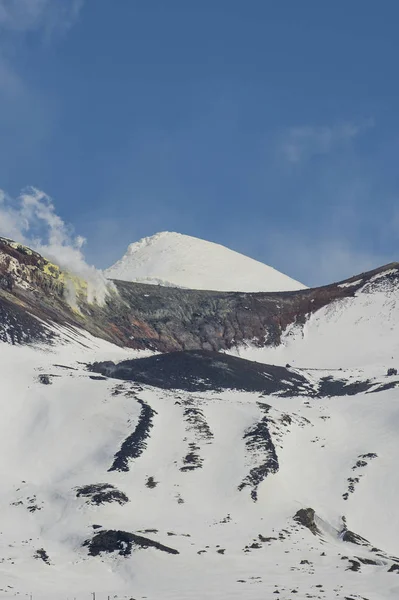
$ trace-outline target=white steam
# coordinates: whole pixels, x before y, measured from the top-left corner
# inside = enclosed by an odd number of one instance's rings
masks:
[[[82,250],[85,240],[82,236],[75,235],[70,227],[56,214],[53,202],[45,193],[31,186],[23,191],[17,199],[12,198],[0,189],[0,235],[14,240],[30,247],[38,252],[61,268],[74,274],[85,280],[88,286],[88,301],[103,304],[110,285],[101,271],[86,263]],[[75,291],[72,285],[67,289],[71,305],[76,305]]]

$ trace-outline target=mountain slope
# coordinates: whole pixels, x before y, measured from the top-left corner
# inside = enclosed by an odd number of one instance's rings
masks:
[[[395,263],[322,288],[283,292],[255,293],[191,290],[116,281],[102,306],[88,302],[86,284],[22,245],[0,238],[0,472],[0,598],[31,593],[43,600],[85,599],[95,591],[98,597],[190,600],[244,598],[250,600],[277,597],[281,599],[396,600],[399,592],[398,497],[399,479],[397,467],[399,414],[397,400],[399,349],[399,265]],[[219,351],[259,359],[257,363]]]
[[[304,319],[291,322],[284,330],[278,344],[260,348],[248,343],[241,344],[239,348],[233,349],[240,357],[276,364],[284,364],[288,362],[300,367],[334,368],[351,367],[398,367],[399,345],[399,269],[396,263],[370,273],[360,275],[336,285],[338,289],[354,290],[353,295],[332,299],[317,310],[309,312]]]
[[[115,279],[196,289],[227,291],[257,292],[283,291],[305,289],[304,285],[268,266],[229,249],[224,246],[189,236],[170,232],[162,232],[131,244],[123,258],[105,271],[105,275],[111,279]]]
[[[282,365],[289,362],[302,367],[338,368],[348,366],[360,367],[366,365],[393,366],[399,351],[399,264],[394,263],[328,286],[290,292],[268,293],[250,293],[191,290],[117,281],[102,306],[88,302],[83,282],[76,278],[71,281],[77,289],[75,305],[69,303],[69,287],[65,282],[69,276],[36,253],[22,246],[0,238],[0,339],[14,343],[57,342],[60,330],[84,331],[118,345],[163,352],[197,349],[234,352],[245,358]]]
[[[76,344],[53,348],[52,352],[0,343],[2,418],[0,425],[0,464],[2,476],[0,524],[1,596],[30,593],[44,600],[65,598],[66,592],[82,600],[95,590],[98,597],[191,599],[270,598],[277,590],[280,599],[343,599],[394,600],[397,596],[398,545],[396,533],[399,523],[395,502],[399,485],[396,457],[399,450],[397,431],[399,416],[395,389],[344,397],[290,396],[226,390],[188,392],[96,377],[81,364],[91,358],[127,356],[127,352],[88,338],[86,349]]]

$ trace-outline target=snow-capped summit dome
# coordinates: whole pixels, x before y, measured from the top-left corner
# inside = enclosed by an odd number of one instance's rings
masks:
[[[226,291],[256,292],[289,291],[303,289],[307,287],[269,266],[215,243],[174,232],[161,232],[149,237],[144,238],[137,242],[130,244],[125,255],[105,272],[106,278],[141,282],[187,288]]]

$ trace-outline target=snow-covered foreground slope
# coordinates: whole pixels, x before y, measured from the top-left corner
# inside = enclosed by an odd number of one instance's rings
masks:
[[[399,450],[399,408],[396,389],[350,396],[325,398],[301,396],[287,397],[235,391],[190,392],[166,390],[101,377],[86,370],[84,362],[103,358],[117,360],[132,354],[86,336],[85,345],[74,343],[49,351],[0,344],[0,379],[1,383],[0,460],[2,480],[0,491],[0,594],[4,597],[32,592],[35,598],[89,598],[92,591],[100,598],[117,597],[157,599],[250,598],[366,598],[370,600],[395,599],[399,593],[399,580],[395,565],[399,565],[397,494],[399,479],[396,460]],[[293,518],[299,510],[313,508],[316,535]],[[359,545],[345,540],[345,527],[370,541],[370,545]],[[316,383],[329,372],[308,371],[305,376]],[[361,375],[353,371],[344,375],[355,380]],[[382,369],[379,373],[381,384],[387,380]]]
[[[280,345],[261,348],[254,347],[250,342],[233,349],[231,353],[247,359],[274,364],[291,364],[298,367],[329,368],[364,367],[381,369],[398,366],[399,346],[399,291],[398,268],[383,271],[369,280],[351,297],[335,300],[307,317],[304,323],[294,323],[285,330]]]
[[[162,232],[153,236],[145,238],[129,246],[125,256],[104,272],[108,278],[188,288],[209,290],[254,292],[261,291],[284,291],[304,289],[304,285],[268,266],[229,249],[221,245],[178,233]]]
[[[399,597],[399,557],[397,501],[399,478],[396,462],[399,449],[398,363],[399,272],[397,263],[326,288],[279,294],[220,294],[122,284],[103,312],[84,302],[81,314],[71,318],[62,303],[62,290],[54,287],[39,267],[30,264],[29,253],[26,263],[32,295],[14,294],[15,281],[4,276],[8,287],[1,294],[0,318],[4,341],[36,346],[0,345],[0,470],[0,597],[33,593],[34,599],[97,598],[135,598],[183,600],[293,598],[392,600]],[[119,348],[77,328],[90,322],[94,333],[106,327],[111,339],[141,342],[138,347],[179,350],[162,355]],[[257,364],[214,351],[235,345],[238,355],[261,361]]]

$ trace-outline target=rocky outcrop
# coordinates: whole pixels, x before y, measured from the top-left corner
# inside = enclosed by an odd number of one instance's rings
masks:
[[[115,502],[121,505],[126,504],[129,500],[125,493],[119,490],[113,485],[105,483],[99,483],[95,484],[91,484],[79,487],[76,491],[76,496],[86,498],[88,504],[98,505]]]
[[[294,517],[293,517],[295,521],[304,527],[310,530],[313,535],[320,535],[321,533],[315,522],[315,513],[314,509],[310,508],[305,508],[307,509],[302,509],[298,510]]]
[[[55,334],[50,325],[79,328],[122,346],[166,352],[197,349],[217,351],[231,348],[247,341],[260,347],[278,345],[286,328],[293,324],[303,325],[311,314],[336,300],[353,296],[360,288],[372,290],[378,275],[396,285],[399,280],[399,264],[395,263],[333,285],[291,292],[271,293],[244,293],[191,290],[117,281],[102,307],[86,301],[85,282],[65,273],[35,252],[0,237],[0,339],[16,343],[28,343],[47,340],[50,344]],[[76,306],[69,304],[67,280],[75,286]]]
[[[203,350],[190,350],[153,355],[149,357],[122,361],[116,364],[111,361],[97,362],[87,366],[88,370],[108,377],[164,389],[183,390],[189,392],[200,392],[229,389],[260,393],[264,395],[275,395],[286,398],[303,396],[307,398],[338,397],[358,394],[371,389],[378,384],[378,380],[367,380],[354,382],[343,378],[340,371],[340,378],[335,380],[335,373],[327,378],[323,376],[319,382],[315,381],[314,374],[310,377],[306,369],[296,369],[252,361],[222,353]],[[290,423],[291,416],[285,414],[283,421]],[[149,414],[144,421],[152,425]],[[131,437],[132,445],[137,433],[133,433]],[[360,455],[359,458],[366,457],[371,455]],[[395,381],[394,384],[399,386],[399,381]],[[147,415],[143,407],[142,414]],[[141,425],[137,431],[143,431]],[[138,400],[142,405],[144,401]]]
[[[269,475],[278,472],[279,468],[278,456],[269,430],[269,419],[267,415],[270,406],[259,403],[258,405],[266,414],[254,425],[247,429],[244,435],[246,450],[258,464],[253,467],[238,487],[240,491],[247,487],[251,489],[251,498],[255,503],[258,499],[258,488],[262,481]]]
[[[277,393],[287,396],[311,396],[316,394],[312,384],[302,375],[285,367],[263,364],[220,353],[201,350],[174,352],[138,359],[123,361],[117,364],[108,361],[91,365],[89,369],[96,372],[119,379],[132,381],[165,389],[179,389],[191,392],[201,392],[209,390],[226,389],[234,389],[272,394]]]
[[[82,545],[88,547],[90,556],[97,556],[102,553],[111,553],[115,552],[122,556],[129,556],[134,549],[142,549],[153,548],[171,554],[180,554],[177,550],[164,545],[154,540],[128,532],[117,530],[105,530],[94,535],[91,539],[87,541]]]

